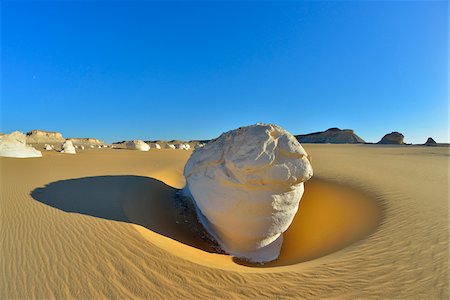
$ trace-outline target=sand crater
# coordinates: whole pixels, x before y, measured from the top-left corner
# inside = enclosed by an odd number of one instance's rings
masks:
[[[31,196],[37,201],[69,213],[77,213],[105,219],[130,223],[141,233],[144,238],[159,247],[177,256],[195,263],[211,267],[251,272],[256,271],[275,271],[281,267],[295,265],[331,254],[365,238],[376,230],[382,216],[382,209],[374,198],[356,189],[319,179],[313,178],[305,184],[305,190],[298,212],[291,225],[284,235],[284,241],[279,259],[267,264],[250,264],[235,259],[221,252],[209,238],[202,226],[198,223],[192,204],[185,198],[179,196],[179,190],[153,178],[127,175],[125,176],[99,176],[57,181],[32,191]]]

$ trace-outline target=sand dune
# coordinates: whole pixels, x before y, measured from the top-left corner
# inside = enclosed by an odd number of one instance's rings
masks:
[[[191,151],[162,150],[145,152],[108,149],[94,149],[70,156],[51,151],[36,159],[1,158],[1,275],[0,294],[2,298],[200,298],[319,298],[448,298],[448,147],[405,147],[366,145],[308,145],[304,147],[312,157],[316,177],[305,185],[305,192],[296,218],[286,233],[280,259],[268,265],[250,265],[219,253],[197,222],[188,202],[177,193],[185,184],[182,171]]]

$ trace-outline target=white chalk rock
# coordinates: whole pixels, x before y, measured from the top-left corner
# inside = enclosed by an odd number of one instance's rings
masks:
[[[26,144],[26,137],[22,132],[16,131],[9,134],[5,134],[0,136],[0,156],[6,157],[19,158],[42,157],[42,153],[31,146]]]
[[[83,150],[85,149],[84,145],[80,145],[79,147],[82,151]]]
[[[77,149],[80,147],[77,145],[74,146],[76,150]]]
[[[165,148],[168,149],[176,149],[175,145],[171,144],[166,144]]]
[[[154,148],[159,150],[160,148],[161,150],[161,146],[159,144],[155,143],[154,146]]]
[[[69,154],[76,154],[76,151],[74,146],[72,142],[73,141],[67,140],[62,144],[61,151],[59,152]]]
[[[190,150],[190,148],[191,148],[189,144],[185,143],[187,144],[182,145],[185,147],[182,149],[186,150]]]
[[[131,150],[148,151],[149,151],[150,147],[150,146],[143,141],[141,140],[134,140],[126,143],[126,148]]]
[[[53,150],[53,147],[51,145],[47,144],[45,144],[44,149],[44,150],[48,151]]]
[[[94,145],[90,145],[90,148],[95,148],[95,146]]]
[[[253,262],[266,262],[276,259],[279,255],[282,243],[282,233],[287,230],[297,212],[299,203],[304,191],[304,183],[314,174],[306,152],[293,135],[275,125],[257,124],[230,131],[193,152],[184,169],[187,184],[185,191],[193,197],[199,218],[203,225],[225,251],[234,256]]]

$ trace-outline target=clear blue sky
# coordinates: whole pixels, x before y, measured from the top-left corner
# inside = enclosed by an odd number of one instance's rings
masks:
[[[423,143],[429,135],[441,143],[448,140],[448,1],[421,1],[243,2],[160,2],[88,1],[14,2],[2,1],[1,14],[2,85],[1,98],[1,131],[41,129],[62,132],[65,137],[97,137],[110,142],[125,139],[193,139],[212,138],[227,130],[257,122],[276,123],[295,134],[324,130],[330,127],[351,128],[367,141],[377,142],[386,132],[397,131],[404,133],[406,142]]]

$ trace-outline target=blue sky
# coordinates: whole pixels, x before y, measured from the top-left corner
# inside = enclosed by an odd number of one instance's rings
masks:
[[[386,132],[397,131],[404,133],[406,142],[423,143],[429,135],[441,142],[448,141],[448,1],[392,1],[238,2],[52,1],[48,2],[2,1],[1,14],[1,131],[41,129],[62,132],[65,137],[97,137],[110,142],[125,139],[193,139],[214,138],[224,131],[258,122],[275,123],[296,134],[325,130],[330,127],[351,128],[367,141],[377,142]]]

